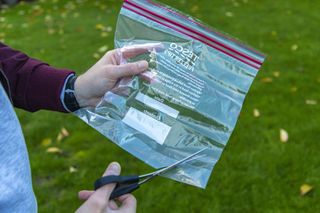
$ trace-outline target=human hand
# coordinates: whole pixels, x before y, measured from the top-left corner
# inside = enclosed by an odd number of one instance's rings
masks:
[[[120,196],[117,200],[121,205],[120,206],[113,200],[108,200],[111,194],[114,189],[116,184],[109,184],[100,188],[95,191],[89,191],[85,190],[79,192],[79,198],[82,200],[86,200],[75,213],[89,213],[93,212],[114,213],[136,213],[136,200],[134,196],[130,194]],[[110,164],[102,176],[113,175],[119,175],[121,168],[119,164],[114,162]]]
[[[150,46],[143,45],[145,46],[135,46],[127,48],[117,49],[108,52],[93,66],[85,73],[79,76],[75,83],[75,96],[78,102],[80,107],[96,106],[106,92],[112,90],[116,85],[118,81],[122,78],[131,76],[139,74],[147,70],[148,66],[148,62],[144,60],[132,63],[122,64],[122,60],[134,57],[147,51],[150,50]]]

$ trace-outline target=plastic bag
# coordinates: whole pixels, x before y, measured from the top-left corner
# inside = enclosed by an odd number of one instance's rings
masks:
[[[234,128],[244,100],[251,84],[264,60],[264,56],[249,48],[221,34],[216,32],[168,7],[146,0],[126,0],[123,5],[118,18],[115,39],[115,47],[120,48],[121,63],[125,63],[144,59],[149,61],[149,70],[144,74],[127,79],[122,79],[114,90],[107,92],[96,108],[81,109],[75,113],[87,123],[124,149],[138,158],[155,168],[165,167],[205,147],[211,147],[195,159],[184,164],[163,175],[172,179],[199,187],[205,188],[211,173],[229,139]],[[121,53],[131,49],[145,49],[140,54],[132,58],[125,58]]]

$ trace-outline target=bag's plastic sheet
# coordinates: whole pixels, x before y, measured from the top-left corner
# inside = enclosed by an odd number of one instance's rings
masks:
[[[205,147],[211,147],[197,158],[164,175],[170,178],[189,184],[205,188],[214,166],[217,162],[234,128],[244,100],[251,84],[264,60],[263,55],[221,34],[166,6],[146,0],[126,0],[119,14],[115,37],[115,47],[120,48],[119,55],[122,64],[143,59],[148,60],[150,68],[147,73],[127,79],[122,79],[114,90],[106,93],[102,101],[94,108],[81,109],[75,113],[87,123],[124,149],[138,158],[155,168],[167,166]],[[122,52],[143,49],[140,54],[132,58],[124,58]]]

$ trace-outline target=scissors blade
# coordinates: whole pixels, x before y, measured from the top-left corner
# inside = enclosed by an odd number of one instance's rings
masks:
[[[178,161],[173,164],[166,167],[155,172],[154,173],[155,176],[159,175],[179,165],[188,161],[189,160],[191,161],[193,157],[199,154],[205,150],[209,148],[207,147],[205,148],[204,148],[184,158]]]
[[[139,182],[139,185],[143,184],[149,181],[155,177],[177,166],[183,163],[191,161],[193,157],[199,154],[205,150],[209,148],[207,147],[206,147],[178,161],[173,164],[163,168],[151,173],[139,176],[139,178],[145,178],[145,179]]]

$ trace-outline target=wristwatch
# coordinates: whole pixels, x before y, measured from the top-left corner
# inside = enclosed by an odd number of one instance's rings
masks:
[[[80,109],[80,107],[78,101],[76,100],[74,87],[77,77],[78,76],[74,75],[70,77],[69,77],[66,83],[64,97],[64,102],[66,107],[69,111],[73,112],[79,109]]]

